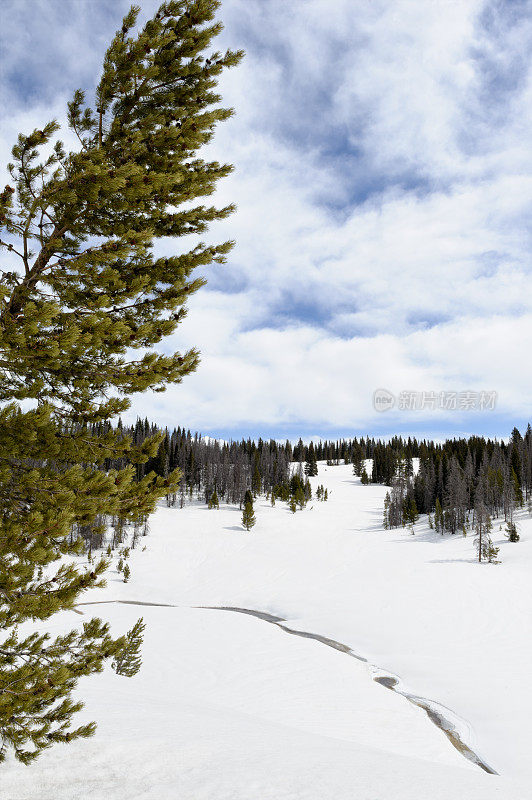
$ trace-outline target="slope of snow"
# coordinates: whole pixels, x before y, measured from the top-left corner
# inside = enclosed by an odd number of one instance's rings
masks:
[[[110,671],[81,681],[79,693],[87,705],[79,720],[97,719],[100,727],[92,739],[52,748],[29,769],[10,760],[3,768],[1,796],[7,800],[73,800],[82,797],[106,800],[186,798],[197,800],[339,800],[414,799],[519,800],[528,796],[532,772],[530,761],[532,696],[529,680],[532,652],[528,631],[532,612],[530,569],[532,558],[532,521],[523,517],[520,544],[509,544],[494,526],[502,564],[480,566],[473,561],[472,537],[442,537],[418,524],[415,537],[405,530],[382,531],[383,486],[361,486],[348,467],[322,465],[312,484],[325,483],[331,495],[327,503],[313,502],[293,516],[281,502],[273,508],[263,499],[256,502],[257,526],[248,534],[241,529],[239,509],[223,506],[217,512],[196,504],[181,510],[161,507],[151,520],[151,532],[131,556],[132,579],[127,585],[111,569],[107,588],[86,594],[84,602],[121,600],[176,606],[160,607],[112,603],[79,607],[85,614],[105,617],[117,633],[129,629],[141,613],[147,623],[141,673],[129,680]],[[375,682],[373,665],[401,679],[401,689],[445,706],[464,739],[500,775],[488,775],[462,757],[421,709]],[[369,661],[369,665],[313,639],[298,637],[252,616],[196,606],[230,606],[267,612],[287,620],[286,626],[338,640]],[[60,631],[84,619],[71,612],[55,617],[51,629]]]

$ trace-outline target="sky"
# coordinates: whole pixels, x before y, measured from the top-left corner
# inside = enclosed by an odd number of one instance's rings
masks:
[[[198,371],[164,393],[134,396],[129,417],[145,416],[164,425],[179,425],[223,438],[253,437],[296,438],[407,434],[442,438],[473,433],[507,437],[515,424],[523,430],[532,415],[532,306],[530,245],[532,84],[531,80],[532,2],[520,0],[223,0],[219,15],[225,27],[215,46],[246,50],[243,64],[224,75],[219,86],[225,105],[235,108],[234,118],[222,124],[204,156],[235,164],[234,173],[220,184],[215,201],[237,203],[237,213],[210,228],[208,241],[236,241],[227,264],[206,269],[207,285],[190,300],[188,318],[162,346],[166,353],[198,346],[203,356]],[[130,4],[121,0],[2,0],[0,7],[0,101],[3,111],[0,132],[0,179],[18,131],[28,132],[50,118],[65,119],[66,104],[78,86],[90,94],[97,82],[105,49]],[[141,22],[153,14],[159,3],[141,0]],[[375,392],[390,399],[391,407],[375,409]]]

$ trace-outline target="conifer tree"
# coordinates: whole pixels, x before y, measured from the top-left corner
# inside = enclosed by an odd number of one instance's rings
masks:
[[[142,616],[135,624],[133,628],[126,634],[124,644],[113,660],[112,666],[118,675],[131,677],[139,672],[142,661],[140,653],[145,626]]]
[[[356,443],[353,449],[352,457],[353,467],[353,475],[360,477],[362,469],[364,462],[364,450],[360,444]]]
[[[509,520],[506,525],[506,534],[510,542],[519,542],[520,538],[515,522]]]
[[[299,486],[294,497],[296,502],[299,506],[301,509],[305,506],[307,501],[306,498],[304,490],[301,486]]]
[[[305,475],[309,477],[313,477],[318,475],[318,468],[314,446],[312,441],[309,446],[307,454],[307,458],[304,469]]]
[[[511,479],[513,486],[514,495],[514,499],[518,506],[522,506],[524,502],[523,495],[520,484],[518,476],[514,468],[511,471]]]
[[[59,126],[54,120],[19,138],[12,152],[11,183],[0,192],[0,248],[8,251],[0,268],[0,487],[3,512],[0,527],[0,761],[10,745],[19,759],[28,764],[46,745],[92,734],[93,724],[70,730],[71,718],[81,705],[69,699],[79,677],[100,671],[104,660],[121,652],[125,640],[110,638],[107,625],[95,618],[76,632],[50,640],[40,633],[20,640],[15,627],[27,620],[45,620],[61,609],[71,608],[82,591],[100,585],[108,562],[103,558],[89,568],[75,567],[64,559],[81,552],[83,541],[70,533],[105,513],[126,521],[146,521],[158,498],[176,490],[179,470],[160,478],[151,473],[139,478],[138,467],[158,454],[163,436],[148,437],[139,445],[106,422],[128,409],[130,394],[179,382],[199,363],[197,350],[163,356],[152,349],[184,319],[186,299],[204,283],[193,276],[194,268],[224,261],[232,243],[176,247],[177,256],[157,257],[152,246],[157,239],[204,233],[210,222],[227,217],[234,207],[219,208],[197,201],[212,194],[218,181],[229,173],[232,166],[202,159],[197,151],[211,139],[216,123],[231,116],[214,90],[219,73],[239,62],[240,52],[213,53],[209,46],[222,27],[214,18],[219,0],[168,0],[144,26],[136,30],[138,7],[132,7],[106,53],[94,104],[86,103],[84,93],[77,90],[68,108],[68,123],[80,142],[76,152],[68,152],[55,136]],[[110,460],[127,466],[108,470]]]
[[[492,522],[490,516],[482,502],[478,502],[475,511],[475,530],[476,534],[474,543],[479,563],[483,561],[494,562],[499,551],[499,548],[494,547],[490,535],[492,528]]]
[[[245,502],[242,517],[242,524],[244,528],[248,531],[255,525],[256,521],[256,517],[254,511],[252,502],[248,501]]]
[[[494,546],[493,542],[492,542],[491,538],[488,538],[486,549],[486,557],[489,563],[501,563],[497,561],[497,557],[500,548]]]
[[[259,468],[258,461],[255,461],[254,469],[253,473],[252,482],[252,488],[254,497],[260,494],[261,488],[261,477]]]
[[[391,527],[390,524],[389,514],[390,510],[390,494],[388,491],[385,496],[384,502],[383,525],[384,529],[388,529]]]
[[[415,501],[414,497],[411,495],[404,498],[402,510],[403,523],[409,523],[413,525],[418,520],[419,516],[418,510]]]
[[[218,496],[216,490],[216,488],[214,488],[213,492],[209,500],[208,507],[210,509],[219,509],[219,501]]]
[[[444,517],[442,507],[438,497],[435,504],[434,521],[434,527],[436,531],[443,535],[444,529]]]

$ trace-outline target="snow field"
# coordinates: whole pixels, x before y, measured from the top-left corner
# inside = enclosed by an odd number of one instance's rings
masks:
[[[132,680],[117,676],[109,669],[80,683],[79,693],[87,706],[78,721],[97,719],[98,731],[94,738],[53,748],[28,769],[11,761],[3,767],[1,800],[73,800],[82,797],[106,800],[191,798],[201,800],[352,800],[447,798],[517,800],[527,797],[532,776],[530,763],[532,694],[528,683],[532,661],[528,631],[532,609],[530,582],[532,520],[521,521],[521,542],[510,545],[494,525],[494,539],[500,547],[501,565],[476,565],[471,537],[441,537],[420,524],[414,537],[406,530],[384,531],[381,527],[384,486],[361,486],[348,466],[320,467],[319,476],[311,480],[329,488],[329,502],[310,501],[306,509],[293,515],[282,502],[271,508],[264,498],[256,502],[257,524],[249,534],[241,529],[239,510],[222,505],[219,512],[194,504],[181,510],[161,507],[151,520],[151,531],[130,558],[132,576],[128,585],[111,569],[106,589],[89,592],[83,601],[122,600],[173,604],[176,608],[110,604],[80,607],[86,617],[97,615],[109,620],[116,634],[130,628],[141,614],[146,623],[142,670]],[[402,688],[446,706],[465,739],[501,776],[489,776],[463,758],[420,708],[374,682],[372,665],[400,678]],[[262,620],[232,612],[194,608],[209,605],[243,607],[286,617],[288,626],[339,640],[370,661],[368,665],[316,641],[293,636]],[[84,618],[67,611],[51,621],[49,628],[64,631]]]

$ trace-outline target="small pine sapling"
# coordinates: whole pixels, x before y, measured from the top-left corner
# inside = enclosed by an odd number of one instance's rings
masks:
[[[128,582],[131,574],[130,568],[128,564],[125,564],[125,565],[123,569],[123,582],[126,583]]]
[[[486,556],[489,563],[501,563],[497,560],[497,556],[499,552],[499,548],[494,546],[492,541],[489,537],[487,543]]]
[[[242,517],[242,524],[244,528],[248,531],[254,526],[256,522],[256,518],[253,507],[253,504],[249,501],[245,502]]]
[[[518,542],[520,539],[516,524],[513,522],[508,521],[506,525],[506,533],[507,537],[510,542]]]
[[[296,492],[295,499],[301,510],[302,509],[303,509],[307,502],[304,490],[301,486],[299,486]]]
[[[219,501],[216,490],[215,488],[209,500],[208,504],[208,508],[211,509],[219,509]]]

